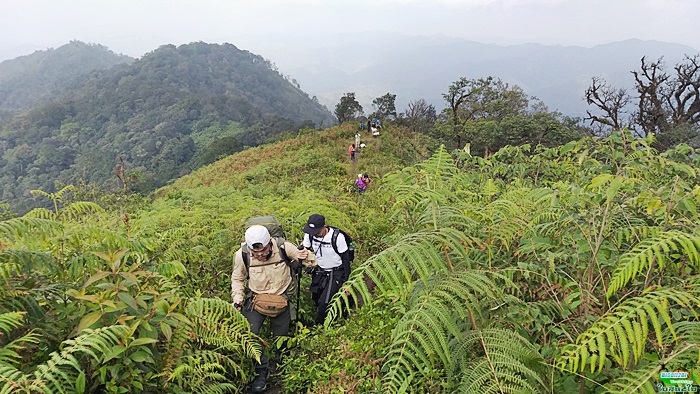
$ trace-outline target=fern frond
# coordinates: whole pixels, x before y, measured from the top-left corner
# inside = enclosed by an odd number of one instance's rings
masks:
[[[0,253],[0,279],[6,279],[21,272],[30,272],[38,268],[49,270],[55,269],[53,258],[49,253],[38,252],[27,250],[5,250]]]
[[[35,208],[25,214],[25,217],[42,219],[47,220],[55,220],[57,219],[57,215],[52,211],[48,209],[44,208]]]
[[[340,313],[343,307],[349,308],[351,297],[356,303],[361,298],[366,302],[372,298],[365,279],[365,274],[375,283],[376,287],[373,292],[404,294],[416,279],[426,282],[429,277],[435,274],[450,272],[450,264],[445,259],[445,250],[449,250],[467,260],[466,253],[468,248],[479,246],[474,240],[463,232],[450,228],[439,228],[439,229],[408,234],[393,245],[367,260],[352,272],[350,279],[343,286],[344,291],[339,291],[329,304],[327,324],[333,321]]]
[[[454,352],[458,355],[452,373],[461,376],[459,389],[460,393],[479,393],[486,392],[503,394],[508,393],[537,393],[546,391],[546,386],[541,374],[543,359],[532,344],[516,332],[497,328],[472,331],[465,335],[459,346]]]
[[[614,394],[650,394],[658,392],[657,385],[652,382],[657,378],[659,373],[665,370],[675,370],[674,365],[681,366],[697,364],[699,347],[698,344],[686,344],[672,352],[671,356],[657,362],[651,363],[641,366],[634,370],[628,372],[614,381],[605,385],[605,393]]]
[[[4,345],[0,346],[0,364],[18,366],[22,358],[19,353],[27,348],[26,344],[36,344],[40,342],[41,336],[31,331],[30,333],[20,337]]]
[[[615,308],[604,315],[599,319],[588,329],[577,337],[576,344],[567,344],[562,350],[562,356],[556,361],[559,368],[571,371],[584,371],[589,363],[591,372],[600,371],[608,357],[612,357],[616,362],[624,368],[629,362],[631,353],[636,363],[642,357],[649,332],[649,324],[652,325],[659,347],[664,344],[663,334],[661,323],[663,321],[674,337],[676,336],[669,314],[669,301],[674,301],[680,306],[691,309],[700,304],[700,299],[686,291],[675,289],[664,289],[645,293],[644,295],[626,300]]]
[[[624,242],[628,243],[635,241],[639,242],[643,239],[656,237],[664,230],[658,226],[648,226],[641,220],[636,223],[621,223],[617,224],[613,223],[613,227],[617,229],[615,236],[618,248]]]
[[[40,392],[42,391],[40,386],[34,383],[30,377],[16,368],[10,365],[0,363],[0,394],[10,394],[25,393],[30,394]]]
[[[429,368],[434,368],[439,365],[450,367],[452,363],[452,354],[449,343],[455,338],[460,339],[466,326],[474,324],[474,316],[481,313],[481,305],[486,301],[504,298],[502,287],[493,282],[489,275],[500,275],[482,271],[470,270],[432,278],[424,288],[418,288],[415,300],[409,300],[410,309],[403,317],[394,329],[390,349],[385,357],[386,361],[383,368],[386,372],[383,387],[390,392],[397,392],[407,379]]]
[[[0,239],[4,239],[12,241],[28,236],[31,237],[44,236],[49,235],[62,228],[61,224],[52,220],[30,217],[25,215],[24,217],[14,218],[0,222]]]
[[[249,324],[245,317],[229,303],[220,299],[204,298],[198,298],[189,302],[186,308],[186,315],[192,322],[196,340],[206,344],[214,345],[228,351],[243,352],[244,356],[259,359],[261,352],[261,346],[258,337],[250,331]]]
[[[0,331],[4,332],[6,336],[14,329],[23,325],[25,312],[8,312],[6,313],[0,313]],[[2,339],[1,335],[0,339]]]
[[[203,350],[181,358],[180,363],[167,377],[167,381],[176,383],[181,388],[189,392],[216,393],[236,392],[240,391],[240,384],[236,385],[226,382],[228,379],[226,375],[227,371],[233,371],[234,376],[240,377],[240,382],[245,382],[248,378],[245,373],[244,368],[229,357],[215,351]]]
[[[659,268],[663,270],[668,255],[673,252],[682,252],[688,259],[690,263],[696,266],[700,265],[700,237],[692,235],[676,230],[672,230],[667,232],[661,233],[653,238],[643,240],[632,248],[632,250],[622,255],[613,273],[606,295],[609,298],[622,288],[636,276],[641,274],[650,267],[652,261],[655,261]]]
[[[83,334],[74,339],[63,341],[62,350],[51,353],[47,362],[38,366],[34,374],[35,379],[51,391],[65,392],[74,390],[74,384],[77,374],[82,372],[80,361],[76,356],[80,354],[86,355],[97,361],[101,360],[113,346],[119,344],[120,339],[129,335],[131,331],[130,327],[117,325],[94,330],[88,329],[82,330]]]
[[[657,364],[649,364],[647,365],[633,370],[618,378],[613,382],[605,386],[605,393],[614,394],[633,394],[637,393],[642,394],[650,394],[657,393],[656,385],[650,381],[658,374],[661,369],[661,366]]]
[[[97,203],[80,201],[78,202],[74,202],[64,207],[60,210],[58,215],[61,220],[74,220],[79,218],[84,215],[94,213],[102,213],[105,211]]]

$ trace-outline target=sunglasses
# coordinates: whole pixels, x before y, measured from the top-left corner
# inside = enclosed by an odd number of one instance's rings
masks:
[[[271,246],[271,245],[269,242],[265,247],[259,250],[251,250],[251,255],[257,258],[258,257],[265,257],[269,253]]]

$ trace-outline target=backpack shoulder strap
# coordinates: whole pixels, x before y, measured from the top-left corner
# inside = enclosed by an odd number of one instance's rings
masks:
[[[289,257],[286,252],[285,245],[285,238],[281,237],[276,237],[276,239],[280,255],[282,259],[285,263],[291,267],[292,260]],[[246,279],[250,279],[249,269],[250,271],[250,256],[248,247],[246,243],[242,243],[241,248],[242,253],[242,257],[246,271]]]
[[[331,226],[329,226],[333,231],[332,237],[331,240],[331,244],[336,254],[340,255],[339,250],[338,252],[337,241],[338,235],[342,232],[339,228]]]
[[[286,240],[282,237],[276,237],[276,239],[280,255],[282,257],[283,261],[289,265],[291,263],[291,259],[288,256],[286,252],[285,245]]]
[[[249,279],[250,261],[250,259],[248,247],[246,243],[245,242],[241,244],[242,257],[246,271],[246,279]]]

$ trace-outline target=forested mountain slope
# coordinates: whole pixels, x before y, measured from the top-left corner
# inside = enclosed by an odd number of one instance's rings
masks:
[[[129,64],[135,60],[127,56],[116,54],[104,46],[73,41],[60,47],[37,52],[0,63],[0,119],[6,118],[9,114],[27,110],[33,106],[62,94],[71,86],[79,82],[85,75],[94,70],[106,70],[117,64]]]
[[[177,47],[167,44],[131,64],[93,73],[73,89],[66,91],[62,97],[14,117],[5,123],[0,131],[0,182],[3,193],[0,199],[10,202],[20,211],[32,205],[26,198],[31,189],[53,190],[55,180],[69,183],[81,180],[103,185],[122,186],[114,175],[114,170],[124,170],[124,178],[133,190],[149,191],[200,166],[249,146],[255,146],[284,131],[313,126],[329,125],[334,120],[330,112],[280,75],[266,59],[228,44],[220,45],[194,43]]]

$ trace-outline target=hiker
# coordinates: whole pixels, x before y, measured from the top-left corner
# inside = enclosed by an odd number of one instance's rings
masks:
[[[365,190],[372,182],[372,180],[370,176],[366,173],[362,175],[362,181],[363,181],[365,185]]]
[[[305,249],[300,250],[293,244],[280,237],[273,238],[268,228],[262,225],[251,225],[245,232],[245,241],[235,255],[231,288],[234,307],[241,312],[248,321],[252,332],[258,335],[265,320],[269,317],[272,333],[275,337],[288,335],[293,312],[294,304],[290,300],[293,294],[298,291],[298,283],[293,280],[294,271],[289,266],[301,262],[307,266],[314,266],[315,256]],[[263,392],[267,387],[266,381],[269,361],[267,356],[263,350],[259,364],[254,361],[256,376],[251,385],[251,391],[255,393]]]
[[[363,175],[364,174],[358,174],[358,177],[356,181],[355,182],[356,187],[357,185],[358,190],[358,194],[361,194],[365,192],[366,190],[367,185],[364,180]]]
[[[351,262],[354,258],[354,249],[351,238],[342,230],[325,224],[325,217],[319,214],[312,214],[303,230],[305,234],[302,245],[314,252],[317,264],[312,272],[313,276],[310,288],[313,300],[319,309],[316,319],[317,324],[323,323],[327,314],[327,307],[331,298],[341,287],[345,281],[349,278]]]
[[[366,123],[362,122],[360,124],[360,129],[361,131],[365,130],[365,124]]]
[[[350,144],[352,145],[348,148],[348,152],[350,156],[350,158],[353,162],[357,159],[355,157],[355,153],[356,147],[355,149],[355,144]]]
[[[357,150],[360,150],[361,146],[360,141],[361,136],[359,132],[358,131],[355,135],[355,146]]]

